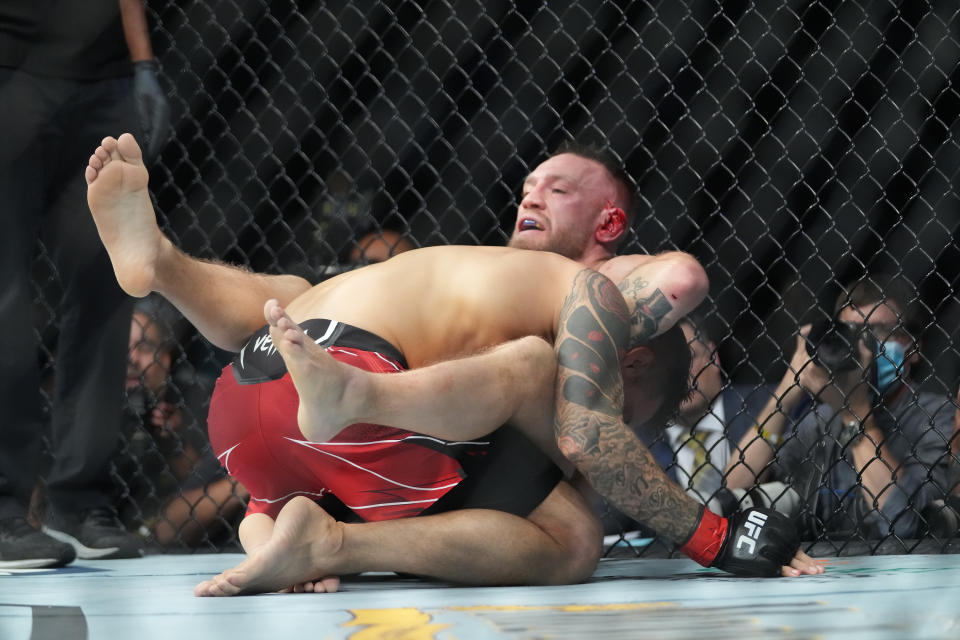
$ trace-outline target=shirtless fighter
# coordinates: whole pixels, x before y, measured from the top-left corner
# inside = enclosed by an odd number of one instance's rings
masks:
[[[741,573],[769,575],[819,571],[799,549],[791,525],[772,512],[751,511],[729,521],[705,511],[670,482],[620,418],[624,398],[619,359],[648,339],[642,313],[633,313],[610,279],[554,254],[485,247],[439,247],[406,253],[387,262],[351,272],[305,291],[302,280],[281,276],[265,277],[186,257],[159,233],[146,190],[146,175],[135,140],[126,134],[118,141],[108,137],[96,151],[87,170],[90,206],[122,287],[133,296],[156,290],[172,301],[215,345],[239,351],[255,326],[248,302],[267,293],[285,303],[289,317],[277,306],[270,306],[273,337],[287,352],[292,375],[304,396],[298,404],[308,431],[323,421],[313,408],[340,401],[351,393],[349,388],[312,389],[309,380],[318,365],[311,353],[296,353],[296,330],[284,323],[318,321],[317,331],[334,333],[345,324],[368,340],[378,338],[382,351],[401,356],[414,368],[526,336],[542,336],[555,345],[559,368],[556,401],[556,428],[561,450],[601,493],[626,513],[653,526],[699,562]],[[203,596],[282,588],[339,571],[329,560],[343,549],[343,530],[309,510],[311,500],[290,500],[274,521],[251,539],[251,558],[222,580],[197,588]],[[259,435],[271,437],[270,452],[281,448],[317,451],[326,443],[300,432],[290,416],[272,422]],[[621,289],[635,306],[635,290],[644,287],[627,257],[616,261],[610,271],[623,270]],[[220,380],[229,387],[258,380],[245,378],[234,369]],[[510,414],[522,415],[525,403],[506,402]],[[306,530],[317,531],[309,543],[294,550]],[[276,370],[254,373],[276,383]],[[529,349],[536,341],[528,338],[515,343]],[[267,500],[283,501],[289,497],[279,493]],[[247,485],[243,470],[235,470],[239,480]],[[360,358],[359,354],[347,353],[343,360]],[[239,450],[219,452],[227,459]],[[211,440],[215,411],[211,409]],[[290,478],[293,487],[303,478]],[[353,426],[336,437],[348,436]]]

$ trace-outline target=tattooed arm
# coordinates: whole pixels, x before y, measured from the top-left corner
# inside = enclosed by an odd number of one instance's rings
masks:
[[[772,510],[752,509],[723,518],[705,509],[666,476],[645,446],[622,421],[623,385],[619,367],[621,356],[643,331],[655,330],[672,311],[659,304],[637,304],[636,308],[644,311],[647,318],[631,323],[628,305],[612,282],[601,274],[587,270],[579,272],[561,311],[556,346],[558,362],[556,428],[559,448],[597,490],[625,514],[654,528],[657,532],[681,546],[680,550],[698,563],[743,575],[790,576],[823,573],[823,568],[802,551],[795,525],[785,516]],[[668,301],[671,297],[659,291]]]
[[[653,256],[631,255],[614,257],[599,271],[616,283],[628,306],[631,332],[628,350],[643,344],[675,325],[678,320],[699,305],[708,293],[709,283],[706,273],[698,261],[688,254],[681,252],[668,252]]]
[[[650,312],[648,320],[631,323],[627,304],[617,288],[608,278],[586,268],[577,275],[572,290],[562,308],[556,346],[558,361],[556,427],[559,449],[584,475],[597,491],[627,515],[654,528],[662,535],[678,543],[686,541],[697,526],[702,506],[685,494],[678,485],[670,480],[656,462],[648,450],[622,420],[623,386],[620,370],[620,358],[634,341],[631,324],[641,327],[655,326],[670,313]]]

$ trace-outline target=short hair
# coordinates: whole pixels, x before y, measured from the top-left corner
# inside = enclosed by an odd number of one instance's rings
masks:
[[[645,344],[653,353],[657,375],[649,377],[661,397],[661,405],[648,422],[655,425],[667,424],[675,415],[690,393],[689,376],[691,361],[691,351],[681,327],[677,324],[661,334],[651,339]]]
[[[709,321],[706,314],[702,311],[698,309],[689,313],[678,320],[678,326],[688,326],[696,338],[705,341],[709,341],[718,347],[720,340],[719,332],[716,323]]]
[[[873,306],[885,301],[895,304],[900,326],[914,338],[924,329],[917,303],[918,295],[915,287],[903,277],[895,274],[881,273],[872,275],[866,275],[844,286],[837,298],[834,307],[834,316],[838,315],[843,309],[850,306],[863,307]]]
[[[571,140],[563,143],[555,150],[551,157],[563,154],[571,154],[594,161],[602,165],[615,181],[623,190],[627,199],[623,206],[627,219],[627,226],[631,226],[636,216],[636,204],[638,200],[634,181],[626,171],[617,157],[607,148],[594,144]],[[629,234],[624,233],[620,240],[621,243]]]
[[[152,292],[148,296],[139,299],[135,302],[133,311],[146,317],[147,323],[157,331],[160,341],[159,348],[168,352],[174,360],[180,354],[180,341],[182,337],[182,327],[183,319],[179,312],[167,300]]]
[[[391,214],[381,221],[373,221],[356,229],[351,239],[343,248],[338,256],[338,263],[343,264],[349,264],[352,250],[359,246],[359,241],[368,236],[383,238],[384,232],[391,232],[397,234],[401,241],[407,241],[413,248],[417,248],[417,244],[410,234],[410,229],[406,220],[395,214]],[[389,243],[391,252],[395,250],[397,242],[393,244]]]

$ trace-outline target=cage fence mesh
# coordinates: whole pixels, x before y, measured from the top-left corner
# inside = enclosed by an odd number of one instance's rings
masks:
[[[612,151],[636,182],[641,207],[624,252],[688,251],[702,262],[712,283],[705,309],[713,359],[691,375],[696,380],[711,366],[722,370],[722,392],[738,394],[715,419],[727,429],[736,419],[752,428],[758,410],[787,370],[800,325],[830,317],[842,284],[867,276],[896,273],[910,283],[920,323],[912,335],[918,348],[907,405],[884,419],[900,455],[885,500],[865,499],[848,444],[829,432],[790,448],[801,453],[793,472],[777,455],[765,469],[781,485],[758,484],[735,499],[763,490],[775,505],[791,488],[799,494],[796,514],[808,541],[829,552],[927,549],[956,535],[956,439],[952,440],[958,370],[958,219],[960,8],[948,1],[627,2],[519,3],[493,1],[332,3],[280,0],[148,0],[152,37],[174,113],[174,132],[152,168],[150,185],[164,229],[185,252],[270,273],[295,273],[317,282],[343,269],[365,234],[397,234],[413,246],[504,243],[512,228],[522,181],[558,144],[571,139],[599,144]],[[131,529],[143,531],[163,549],[232,549],[244,493],[209,464],[204,419],[213,382],[230,357],[203,340],[178,316],[158,302],[148,310],[163,329],[153,357],[168,384],[161,398],[144,391],[128,394],[129,423],[114,464],[122,516]],[[598,500],[613,555],[670,552],[670,547]],[[46,363],[55,348],[57,275],[40,247],[37,259],[37,324]],[[666,451],[664,466],[692,492],[694,478],[680,451],[697,438],[684,426],[672,446],[663,425],[645,437]],[[695,469],[713,468],[722,486],[729,443],[722,439],[706,446]],[[817,405],[809,402],[789,417],[791,422],[816,421]],[[189,518],[211,507],[215,516],[199,528]],[[799,428],[785,440],[806,438]]]

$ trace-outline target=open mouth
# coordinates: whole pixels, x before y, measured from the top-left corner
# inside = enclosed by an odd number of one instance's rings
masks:
[[[529,218],[525,218],[520,221],[518,228],[519,231],[534,230],[544,230],[544,227],[537,221]]]

